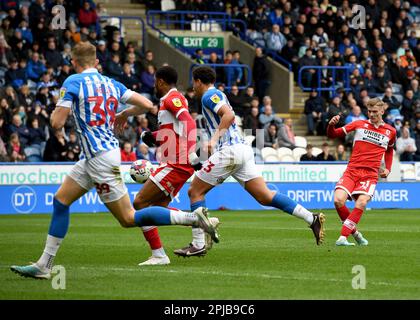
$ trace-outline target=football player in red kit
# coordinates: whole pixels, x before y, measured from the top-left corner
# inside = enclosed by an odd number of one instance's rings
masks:
[[[161,157],[159,166],[151,175],[135,198],[133,205],[137,210],[151,206],[158,206],[167,207],[188,179],[193,175],[194,171],[202,168],[195,150],[196,144],[196,125],[188,110],[188,103],[185,97],[176,88],[178,75],[175,69],[169,66],[165,66],[156,70],[155,79],[155,86],[156,94],[160,101],[158,116],[159,128],[156,132],[144,131],[141,137],[143,142],[149,146],[158,146]],[[146,261],[138,265],[168,265],[170,261],[163,248],[156,226],[141,227],[144,235],[152,250],[152,256]],[[118,114],[117,123],[125,123],[128,117],[137,115],[137,108],[131,107]],[[201,251],[190,255],[202,255],[206,253],[205,236],[203,232],[203,241]],[[217,218],[210,218],[212,223],[218,224]]]
[[[339,114],[331,119],[328,126],[327,132],[328,138],[341,138],[353,131],[355,131],[353,146],[353,151],[346,170],[336,185],[334,195],[334,201],[335,207],[343,223],[340,237],[335,243],[339,246],[351,246],[355,243],[348,242],[347,238],[351,233],[359,245],[367,245],[368,242],[357,229],[357,225],[360,220],[366,206],[373,196],[378,179],[378,175],[385,179],[389,174],[391,169],[393,157],[393,148],[396,138],[396,130],[391,126],[384,123],[382,119],[385,103],[379,98],[369,99],[367,106],[368,112],[368,120],[358,120],[336,129],[335,126],[339,121],[340,117]],[[355,199],[355,206],[352,212],[345,205],[347,199]],[[383,156],[385,161],[385,168],[381,168],[381,163]]]

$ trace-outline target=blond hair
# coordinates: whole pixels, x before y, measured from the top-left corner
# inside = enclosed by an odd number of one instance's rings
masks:
[[[96,62],[96,47],[90,43],[88,42],[81,42],[77,44],[76,44],[72,51],[72,56],[77,62],[81,67],[94,66]]]
[[[374,99],[369,99],[369,101],[367,103],[367,108],[373,107],[377,106],[383,108],[385,107],[385,102],[384,102],[379,98],[372,98]]]

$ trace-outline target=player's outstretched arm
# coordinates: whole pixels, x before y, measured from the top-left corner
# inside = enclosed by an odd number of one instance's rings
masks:
[[[125,101],[132,106],[117,114],[115,120],[114,127],[117,133],[123,130],[124,126],[127,121],[128,117],[135,116],[146,113],[153,108],[153,104],[150,100],[143,96],[135,92],[133,92],[131,96]]]
[[[62,128],[63,128],[70,113],[71,109],[67,107],[60,106],[56,106],[56,107],[52,113],[51,116],[50,122],[53,129],[58,130]]]

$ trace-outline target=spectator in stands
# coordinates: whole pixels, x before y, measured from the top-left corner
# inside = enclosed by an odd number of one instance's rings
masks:
[[[6,145],[3,140],[2,137],[1,133],[0,135],[0,162],[8,162],[9,160],[9,158],[7,152]],[[2,117],[1,119],[0,117],[0,122],[3,121]],[[1,128],[1,124],[0,126]]]
[[[279,55],[281,51],[284,46],[285,46],[287,41],[285,37],[280,31],[280,27],[277,23],[272,26],[272,31],[266,34],[264,38],[266,42],[266,45],[268,49],[273,50],[279,53]]]
[[[334,156],[337,161],[346,161],[348,160],[348,156],[346,152],[345,147],[343,144],[338,144],[336,147],[335,153]]]
[[[275,115],[274,116],[271,104],[271,99],[269,96],[265,96],[263,100],[264,100],[264,108],[263,113],[260,114],[259,119],[261,125],[265,128],[271,123],[275,123],[276,125],[277,126],[282,123],[282,120]]]
[[[156,161],[156,158],[153,151],[151,151],[147,145],[143,143],[140,143],[138,147],[136,153],[137,159],[143,159],[151,161]]]
[[[61,67],[61,69],[57,77],[57,84],[61,87],[65,80],[73,73],[69,63],[68,62],[64,62],[64,63]]]
[[[47,41],[47,46],[48,46],[44,53],[45,58],[49,66],[52,66],[56,71],[64,62],[64,61],[63,57],[59,51],[56,47],[56,43],[54,37],[49,37]]]
[[[19,135],[16,133],[12,133],[10,136],[10,140],[8,145],[7,148],[7,153],[10,160],[10,161],[15,162],[20,162],[25,161],[26,157],[23,151],[23,148],[20,142]]]
[[[136,144],[137,136],[136,132],[135,131],[132,126],[127,123],[126,123],[123,130],[118,135],[117,133],[117,137],[119,141],[120,146],[123,147],[124,143],[124,142],[128,142],[132,146]]]
[[[92,26],[95,27],[98,19],[96,11],[93,7],[92,9],[89,1],[84,1],[83,6],[83,8],[80,8],[78,14],[78,18],[80,26],[88,28]]]
[[[324,116],[325,100],[320,96],[316,90],[312,90],[309,99],[305,103],[304,112],[306,116],[308,131],[306,135],[310,136],[314,135],[315,128],[317,125],[317,130],[318,134],[322,134],[324,131],[323,125],[325,114]]]
[[[244,108],[245,98],[241,95],[239,94],[239,90],[237,85],[233,85],[231,89],[227,94],[228,101],[230,102],[234,110],[236,115],[243,117],[244,113]]]
[[[311,144],[307,144],[307,145],[306,149],[307,153],[302,155],[300,159],[300,161],[317,161],[317,158],[313,155],[312,150],[313,152],[313,146]]]
[[[299,59],[299,66],[300,68],[309,66],[313,66],[317,65],[316,59],[313,57],[311,48],[307,48],[305,54],[302,58]],[[315,69],[307,69],[302,72],[302,84],[307,87],[312,87],[313,82],[312,80],[316,72]]]
[[[71,130],[69,134],[69,140],[67,146],[66,160],[69,161],[78,161],[81,151],[79,142],[75,131]]]
[[[28,127],[23,123],[22,118],[22,114],[15,114],[12,119],[12,123],[10,124],[9,129],[10,134],[16,133],[19,137],[19,142],[22,146],[24,148],[27,144],[30,139],[30,133]]]
[[[355,105],[355,107],[354,105],[351,112],[345,119],[345,124],[348,124],[355,121],[360,120],[367,120],[367,118],[365,117],[361,111],[361,109],[359,106]]]
[[[46,140],[46,136],[45,132],[41,127],[40,129],[39,121],[37,117],[35,117],[30,121],[29,132],[28,146],[32,146],[36,145],[40,148],[44,145],[45,145]]]
[[[405,94],[405,96],[402,102],[400,112],[403,117],[404,117],[404,121],[409,121],[413,118],[415,107],[415,103],[413,90],[407,90]]]
[[[47,70],[45,64],[40,60],[39,53],[35,52],[36,53],[33,53],[31,58],[28,63],[27,68],[27,74],[29,79],[35,82],[38,82],[42,74]]]
[[[390,112],[392,110],[399,110],[401,104],[398,100],[393,94],[393,90],[391,87],[387,87],[389,88],[386,88],[384,97],[383,98],[383,102],[384,102],[388,104],[388,110],[386,111]]]
[[[43,161],[52,162],[66,161],[67,149],[67,143],[64,137],[64,134],[62,130],[55,130],[48,140],[46,144],[44,152]]]
[[[196,49],[195,52],[194,62],[198,64],[205,64],[206,62],[204,58],[204,53],[202,49],[200,48],[198,49]]]
[[[124,141],[122,145],[121,152],[121,161],[124,162],[132,162],[137,160],[135,152],[134,153],[132,145],[130,142],[126,141]]]
[[[225,79],[225,69],[222,67],[213,67],[216,73],[216,83],[224,83]],[[208,63],[211,64],[223,64],[223,60],[219,59],[216,52],[211,52],[210,54]]]
[[[154,56],[152,51],[151,50],[147,50],[145,53],[145,58],[141,61],[142,63],[142,71],[146,70],[148,65],[153,65],[156,70],[157,67],[154,61]]]
[[[283,26],[283,12],[281,7],[280,6],[276,6],[274,10],[273,9],[269,15],[269,20],[271,25],[277,25],[281,27]]]
[[[134,75],[131,73],[131,69],[129,64],[128,63],[124,63],[123,68],[123,74],[120,79],[121,83],[122,83],[128,88],[134,91],[138,91],[140,87],[140,83],[138,78]]]
[[[253,75],[254,85],[256,90],[256,94],[262,102],[263,97],[267,95],[268,89],[271,83],[270,74],[270,67],[269,62],[267,58],[263,53],[262,48],[255,48],[255,55],[252,73]]]
[[[10,62],[10,67],[5,74],[5,77],[6,85],[10,85],[16,90],[25,84],[26,84],[27,80],[26,70],[24,69],[19,68],[18,62],[14,57]]]
[[[413,100],[415,101],[420,99],[420,95],[419,82],[417,79],[413,79],[412,81],[411,79],[409,90],[410,88],[413,92]]]
[[[342,115],[338,124],[337,123],[337,127],[340,127],[344,125],[344,120],[348,113],[348,111],[343,105],[341,101],[341,99],[337,94],[333,99],[327,110],[327,119],[331,119],[333,117],[337,115]]]
[[[120,81],[123,75],[123,71],[122,67],[120,63],[120,57],[117,53],[113,53],[111,56],[111,60],[108,60],[105,69],[108,76],[117,80]]]
[[[108,50],[106,47],[106,42],[103,40],[99,40],[98,43],[96,54],[97,54],[97,59],[98,59],[100,64],[102,65],[106,65],[107,61],[110,59],[110,55]]]
[[[295,135],[293,131],[293,122],[291,118],[287,118],[284,123],[280,124],[278,128],[277,142],[279,147],[286,147],[292,149],[296,148],[295,143]]]
[[[329,146],[327,142],[326,142],[322,144],[322,153],[321,153],[316,157],[317,161],[334,161],[336,160],[333,155],[332,156],[329,152]]]
[[[396,150],[400,157],[400,161],[414,161],[414,156],[417,150],[416,143],[414,139],[409,136],[409,128],[405,127],[403,127],[401,131],[402,133],[401,137],[399,137],[396,141]]]
[[[416,123],[416,125],[414,131],[414,136],[416,147],[416,152],[414,156],[414,161],[420,161],[420,119],[418,119]]]
[[[264,147],[270,147],[276,149],[278,149],[279,145],[278,144],[277,137],[278,129],[276,125],[274,124],[270,124],[265,131],[264,138]]]
[[[246,130],[251,130],[251,134],[255,136],[256,136],[257,132],[257,130],[261,128],[261,125],[259,121],[258,116],[259,111],[258,110],[258,106],[254,107],[251,108],[251,112],[244,118],[243,124],[243,128]]]
[[[154,84],[155,80],[154,78],[156,69],[155,68],[153,64],[149,64],[148,66],[147,64],[146,70],[142,72],[141,77],[141,83],[142,85],[140,91],[143,94],[145,94],[151,99],[154,93]]]

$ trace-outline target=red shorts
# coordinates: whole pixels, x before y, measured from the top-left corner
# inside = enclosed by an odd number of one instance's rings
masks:
[[[372,170],[352,169],[347,169],[336,185],[335,189],[342,189],[348,193],[349,199],[354,199],[356,195],[363,194],[369,195],[372,199],[375,190],[378,179],[378,174],[371,171]]]
[[[194,169],[189,165],[180,165],[163,163],[151,174],[150,178],[167,196],[170,195],[172,200],[176,196],[182,187],[185,183],[194,173]]]

